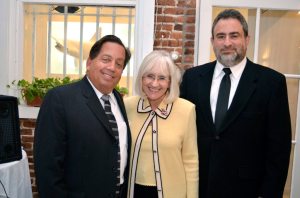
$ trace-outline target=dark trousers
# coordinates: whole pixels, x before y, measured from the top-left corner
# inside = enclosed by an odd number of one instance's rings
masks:
[[[158,198],[158,195],[156,186],[147,186],[136,184],[135,183],[134,192],[134,198]]]
[[[120,190],[120,192],[119,196],[116,196],[116,198],[126,198],[127,196],[127,194],[126,185],[122,184],[120,186],[119,192]]]

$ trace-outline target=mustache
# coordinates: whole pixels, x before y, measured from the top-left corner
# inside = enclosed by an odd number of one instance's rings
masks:
[[[227,50],[236,51],[236,48],[230,47],[224,47],[226,48],[222,48],[221,47],[220,52],[229,51]]]

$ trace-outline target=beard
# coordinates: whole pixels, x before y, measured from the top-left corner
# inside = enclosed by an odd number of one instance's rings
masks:
[[[233,53],[229,54],[224,54],[222,53],[222,49],[220,50],[215,49],[215,53],[218,61],[223,65],[226,67],[230,67],[236,65],[242,61],[244,59],[245,55],[245,50],[241,48],[240,49],[236,49]]]

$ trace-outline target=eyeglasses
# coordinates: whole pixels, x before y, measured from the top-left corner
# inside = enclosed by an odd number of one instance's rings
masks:
[[[169,77],[161,75],[157,76],[153,74],[148,74],[144,76],[143,75],[143,79],[147,81],[148,82],[154,82],[156,80],[160,83],[165,83],[169,81],[170,80]]]

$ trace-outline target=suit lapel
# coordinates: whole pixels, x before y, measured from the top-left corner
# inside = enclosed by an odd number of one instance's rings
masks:
[[[82,90],[83,96],[87,98],[87,102],[86,103],[87,105],[94,114],[97,119],[101,122],[106,129],[106,130],[114,139],[114,136],[112,130],[110,126],[104,110],[97,96],[92,87],[89,83],[87,79],[87,77],[84,77],[82,81]]]
[[[235,94],[232,102],[229,108],[223,125],[220,129],[220,133],[222,133],[237,117],[241,112],[243,109],[247,104],[251,96],[254,92],[256,88],[257,84],[257,74],[255,70],[251,61],[247,60],[247,63],[240,80]]]
[[[200,91],[195,92],[199,95],[196,97],[200,99],[197,102],[199,107],[203,107],[199,109],[199,110],[203,112],[203,115],[206,121],[209,125],[211,128],[215,128],[214,126],[212,114],[210,106],[210,90],[212,82],[212,79],[216,62],[212,62],[211,64],[207,66],[206,70],[202,70],[199,76],[198,84],[198,88],[196,88]]]

